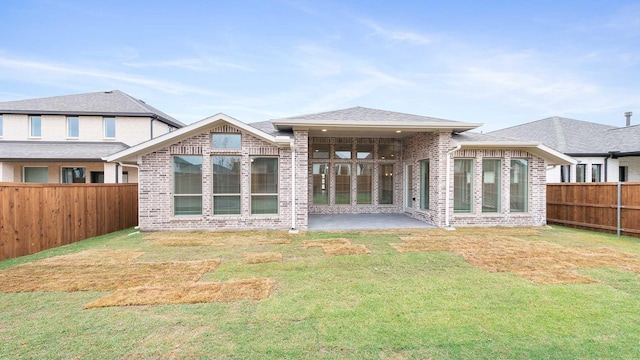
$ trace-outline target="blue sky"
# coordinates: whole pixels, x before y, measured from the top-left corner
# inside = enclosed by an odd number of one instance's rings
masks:
[[[0,7],[0,101],[119,89],[189,123],[220,112],[247,122],[360,106],[431,116],[461,121],[486,123],[480,130],[489,131],[555,115],[624,126],[624,111],[637,111],[636,119],[640,118],[640,1],[306,1],[302,0],[258,1],[119,1],[24,0],[3,2]]]

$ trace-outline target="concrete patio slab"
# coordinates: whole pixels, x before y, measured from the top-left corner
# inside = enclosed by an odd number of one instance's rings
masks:
[[[435,228],[434,225],[412,218],[404,214],[321,214],[311,214],[308,219],[308,230],[321,230],[325,231],[336,230],[375,230],[380,229],[409,228]]]

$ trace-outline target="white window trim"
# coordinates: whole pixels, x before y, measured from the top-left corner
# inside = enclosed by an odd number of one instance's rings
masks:
[[[212,170],[211,171],[212,178],[211,185],[211,212],[212,216],[217,217],[238,217],[242,215],[243,208],[242,203],[242,195],[243,191],[242,184],[242,170],[243,158],[241,155],[233,154],[212,154],[211,159]],[[240,166],[241,168],[239,176],[240,186],[240,193],[213,193],[213,186],[215,175],[213,172],[213,157],[236,157],[240,159]],[[226,196],[228,197],[233,196],[237,196],[240,201],[240,208],[238,213],[232,214],[215,214],[215,197],[224,197]]]
[[[116,139],[117,133],[117,122],[115,117],[103,117],[103,138],[109,140]],[[107,119],[113,119],[114,127],[114,136],[112,137],[107,136],[107,126],[106,128]]]
[[[75,116],[67,116],[66,119],[66,127],[67,131],[66,136],[67,134],[67,139],[79,139],[80,128],[79,124],[80,125],[79,117]],[[69,121],[70,118],[74,118],[78,120],[78,136],[70,136],[70,132]]]
[[[22,173],[22,182],[25,183],[26,183],[26,169],[29,168],[46,168],[47,170],[47,179],[46,183],[50,182],[49,181],[48,166],[23,166]]]
[[[29,138],[34,139],[41,139],[42,137],[42,126],[43,122],[42,120],[42,116],[38,115],[32,115],[30,116],[29,117]],[[32,119],[37,117],[38,118],[40,118],[40,134],[41,135],[37,136],[32,135],[33,131],[32,130]]]
[[[175,171],[174,167],[175,161],[175,157],[184,156],[197,156],[201,157],[204,163],[205,156],[200,155],[175,154],[171,156],[171,171],[172,181],[171,188],[172,200],[171,204],[172,210],[171,216],[176,219],[202,219],[204,214],[204,199],[203,195],[204,189],[203,187],[201,193],[197,194],[175,194]],[[202,204],[200,214],[189,214],[181,215],[175,213],[175,197],[186,197],[188,196],[200,196]],[[204,185],[204,165],[202,162],[201,175],[201,181]]]
[[[87,177],[87,167],[85,166],[67,165],[63,165],[65,166],[60,166],[59,175],[60,183],[63,184],[63,169],[68,168],[84,168],[85,170],[85,183],[89,183]],[[64,183],[67,184],[74,184],[72,183]]]
[[[263,217],[278,216],[280,213],[280,208],[279,204],[280,198],[280,178],[281,174],[280,169],[280,161],[279,157],[275,156],[250,156],[250,165],[249,174],[250,172],[249,181],[249,186],[248,190],[249,194],[249,210],[250,216],[255,217]],[[257,158],[265,158],[276,159],[277,163],[278,178],[277,189],[277,193],[254,193],[251,191],[252,185],[252,173],[251,169],[253,161],[252,160]],[[276,203],[277,205],[275,213],[261,214],[255,214],[251,213],[253,196],[276,196]]]
[[[0,115],[0,138],[3,138],[4,130],[4,122],[3,115]]]
[[[213,132],[210,137],[211,141],[211,146],[212,150],[219,151],[238,151],[242,150],[243,137],[241,132],[230,132],[232,133],[226,132]],[[218,148],[214,147],[213,137],[217,135],[236,135],[240,137],[240,146],[236,148]]]

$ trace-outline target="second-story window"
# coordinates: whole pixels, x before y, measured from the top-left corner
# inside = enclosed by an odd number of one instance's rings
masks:
[[[70,138],[78,138],[79,136],[79,118],[77,117],[67,117],[67,137]]]
[[[31,116],[30,119],[30,137],[41,137],[42,133],[41,125],[41,117],[39,116]]]
[[[116,119],[112,117],[105,117],[104,120],[104,137],[107,138],[115,138],[116,136]]]

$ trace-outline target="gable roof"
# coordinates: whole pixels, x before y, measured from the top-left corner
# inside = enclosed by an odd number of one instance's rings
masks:
[[[290,130],[294,128],[302,128],[312,130],[319,130],[327,128],[339,130],[389,130],[428,131],[441,130],[464,131],[476,128],[483,124],[477,123],[467,123],[425,116],[416,115],[362,107],[355,107],[346,109],[277,119],[270,120],[277,130]]]
[[[544,144],[566,154],[606,154],[611,151],[615,144],[611,140],[612,133],[608,131],[617,129],[616,127],[608,125],[572,119],[560,117],[551,117],[487,133],[492,135],[527,141],[536,141]],[[640,146],[638,146],[637,150],[640,150]],[[636,145],[640,145],[637,141]]]
[[[46,114],[65,115],[99,115],[149,117],[155,118],[161,121],[178,128],[185,126],[185,124],[158,109],[119,90],[108,91],[50,97],[2,102],[0,102],[0,114],[27,114],[42,115]]]
[[[288,136],[274,136],[240,121],[225,114],[219,113],[179,129],[144,142],[122,151],[103,157],[103,160],[110,162],[137,162],[137,157],[144,155],[171,145],[198,134],[208,129],[225,123],[237,128],[245,131],[261,139],[279,146],[288,147],[292,139]]]
[[[458,146],[462,149],[512,149],[523,150],[535,155],[546,160],[549,165],[565,165],[574,164],[577,162],[569,156],[542,143],[537,141],[526,141],[502,137],[491,134],[486,134],[471,132],[464,132],[466,133],[452,135],[453,145]]]
[[[57,161],[61,160],[68,161],[102,161],[102,157],[129,148],[126,144],[119,142],[104,142],[60,141],[0,141],[0,160],[21,161],[37,160],[48,161]]]

